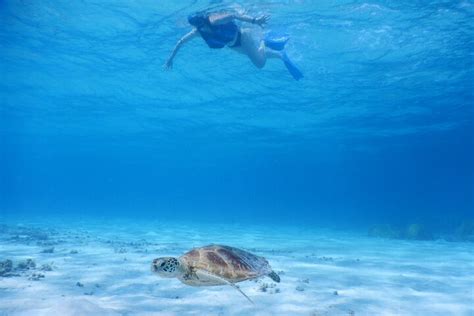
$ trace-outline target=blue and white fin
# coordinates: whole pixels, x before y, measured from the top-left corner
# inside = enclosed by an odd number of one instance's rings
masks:
[[[289,35],[282,35],[270,32],[266,34],[264,40],[266,48],[267,47],[273,50],[278,51],[282,51],[285,47],[285,46],[289,39]]]
[[[301,71],[288,57],[286,53],[283,53],[282,55],[282,59],[286,67],[295,80],[299,80],[304,77]]]

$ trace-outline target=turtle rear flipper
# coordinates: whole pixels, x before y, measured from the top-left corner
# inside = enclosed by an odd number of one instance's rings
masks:
[[[280,278],[278,274],[276,272],[272,271],[273,272],[270,272],[267,276],[271,278],[274,281],[278,283],[280,282]]]

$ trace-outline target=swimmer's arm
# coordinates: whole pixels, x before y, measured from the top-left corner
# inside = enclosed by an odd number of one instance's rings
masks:
[[[178,52],[182,45],[189,41],[198,35],[198,33],[197,29],[194,29],[185,35],[178,41],[173,50],[170,56],[163,67],[168,68],[166,69],[172,68],[173,60],[174,58]]]
[[[222,14],[214,14],[209,17],[209,21],[212,25],[216,25],[228,23],[236,19],[241,21],[259,25],[263,27],[263,25],[267,23],[269,21],[270,17],[269,15],[262,15],[258,17],[252,17],[247,15],[235,13],[235,14],[224,13]]]

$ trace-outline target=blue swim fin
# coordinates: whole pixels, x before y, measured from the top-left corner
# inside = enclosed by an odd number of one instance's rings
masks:
[[[282,59],[286,67],[295,80],[299,80],[304,77],[302,73],[299,69],[288,57],[286,53],[283,53],[282,58]]]
[[[289,36],[285,35],[280,35],[273,33],[267,33],[264,38],[265,46],[273,50],[280,51],[284,49],[286,44],[289,40]]]

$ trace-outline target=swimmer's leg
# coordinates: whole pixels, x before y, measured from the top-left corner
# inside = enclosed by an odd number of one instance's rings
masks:
[[[252,62],[256,67],[261,69],[265,66],[267,57],[265,48],[265,44],[261,37],[253,32],[253,30],[247,29],[241,29],[241,51],[249,57]]]
[[[296,80],[303,78],[303,74],[298,68],[288,57],[284,51],[279,48],[284,48],[284,45],[278,46],[279,50],[271,49],[271,47],[266,47],[264,39],[253,31],[249,29],[241,29],[241,52],[247,55],[251,60],[256,67],[260,69],[264,67],[268,58],[276,58],[281,59],[292,76]],[[286,38],[280,42],[280,44],[286,44]]]
[[[265,47],[265,54],[267,58],[275,58],[283,60],[283,58],[284,52],[271,49],[267,47]]]
[[[303,78],[303,74],[298,68],[288,57],[285,51],[284,51],[286,43],[288,42],[289,38],[287,35],[281,35],[274,33],[267,33],[265,37],[265,44],[267,48],[267,57],[271,57],[274,56],[280,58],[284,63],[286,67],[295,80],[299,80],[299,79]]]

